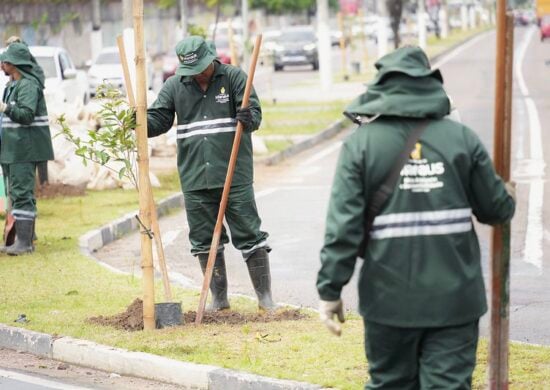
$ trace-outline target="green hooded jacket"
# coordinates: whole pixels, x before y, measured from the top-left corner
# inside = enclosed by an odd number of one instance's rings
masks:
[[[346,110],[358,116],[379,116],[369,124],[363,124],[344,142],[334,179],[326,225],[324,245],[321,251],[321,268],[318,274],[317,286],[321,299],[330,301],[339,299],[343,286],[348,283],[354,270],[359,246],[364,234],[365,210],[370,198],[383,182],[404,146],[409,133],[427,117],[429,122],[406,163],[394,191],[374,221],[359,278],[359,311],[369,321],[400,327],[433,327],[457,325],[478,319],[487,309],[478,240],[472,222],[473,215],[482,223],[496,224],[511,220],[516,205],[505,189],[503,181],[496,175],[489,156],[476,134],[466,126],[445,118],[450,108],[439,71],[431,71],[427,57],[419,48],[405,47],[385,56],[377,64],[378,74],[366,92],[354,101]]]
[[[165,133],[173,126],[175,116],[177,119],[177,163],[183,192],[219,188],[224,186],[230,156],[237,124],[235,117],[237,109],[241,108],[247,76],[241,69],[230,65],[222,64],[215,60],[215,70],[207,91],[202,91],[192,76],[174,75],[166,81],[156,100],[148,110],[148,136],[153,137]],[[253,117],[251,128],[243,130],[232,186],[247,185],[253,183],[253,155],[251,133],[259,127],[262,118],[260,102],[253,88],[249,100],[249,107]]]
[[[42,70],[33,58],[27,46],[23,43],[11,43],[6,51],[0,55],[0,61],[10,63],[16,66],[22,76],[20,80],[9,82],[5,89],[3,99],[7,106],[2,119],[2,128],[0,154],[0,163],[5,164],[27,162],[35,162],[52,160],[54,156],[50,133],[47,109],[43,91],[45,78]]]

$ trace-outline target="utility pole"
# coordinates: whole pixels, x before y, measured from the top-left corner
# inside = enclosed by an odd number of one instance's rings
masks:
[[[242,36],[243,42],[243,66],[246,67],[249,61],[249,55],[248,51],[250,38],[249,36],[248,21],[249,16],[248,7],[248,0],[242,0],[241,10],[242,24],[243,38]]]
[[[98,56],[102,46],[101,18],[100,9],[100,0],[92,0],[92,30],[90,39],[91,39],[90,45],[91,51],[91,56],[92,60]]]
[[[187,0],[179,0],[180,22],[181,29],[182,33],[181,37],[178,37],[178,40],[183,38],[187,36],[188,32],[188,20],[187,15],[188,13]]]
[[[319,70],[320,82],[322,90],[327,91],[329,90],[332,84],[332,68],[331,47],[328,14],[328,0],[317,0],[317,18],[318,44]]]
[[[376,0],[378,19],[377,37],[378,55],[377,53],[378,58],[383,57],[388,51],[388,33],[389,21],[387,8],[385,0]]]
[[[418,40],[419,47],[425,50],[427,45],[426,29],[426,25],[425,14],[426,13],[425,2],[424,0],[418,0],[417,15]]]

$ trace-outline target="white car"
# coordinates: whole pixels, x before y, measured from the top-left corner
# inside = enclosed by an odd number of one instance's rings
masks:
[[[29,49],[43,70],[46,76],[44,93],[46,100],[48,110],[52,112],[65,111],[67,106],[77,109],[88,103],[89,97],[87,86],[88,84],[85,72],[76,69],[72,60],[67,51],[61,47],[43,46],[31,46]]]
[[[88,71],[89,91],[90,96],[95,96],[97,87],[102,84],[109,84],[125,92],[124,75],[119,53],[118,47],[113,46],[111,47],[104,47],[100,52],[96,59],[92,63]],[[151,89],[153,84],[153,77],[151,61],[147,58],[146,63],[148,88]]]

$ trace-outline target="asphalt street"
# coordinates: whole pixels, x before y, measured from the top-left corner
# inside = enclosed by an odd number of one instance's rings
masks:
[[[516,29],[513,117],[513,143],[512,158],[513,178],[518,182],[518,206],[512,229],[511,338],[518,341],[550,345],[550,328],[546,325],[550,319],[550,297],[546,290],[550,284],[550,231],[544,228],[544,221],[550,217],[550,207],[545,203],[545,166],[544,157],[550,150],[548,135],[543,133],[544,124],[550,122],[550,83],[546,82],[550,68],[550,43],[540,43],[535,27]],[[315,280],[319,265],[319,251],[322,244],[327,203],[335,165],[343,134],[313,149],[271,167],[257,165],[255,174],[257,199],[264,230],[270,232],[271,258],[274,299],[300,306],[317,307],[318,298],[315,288]],[[475,130],[489,150],[492,152],[495,32],[481,35],[434,64],[442,69],[446,87],[459,111],[463,122]],[[189,254],[188,229],[184,212],[179,212],[161,220],[161,228],[171,276],[186,286],[199,286],[202,280],[198,262]],[[96,254],[99,259],[126,272],[139,274],[139,234],[132,234],[102,249]],[[226,249],[230,293],[254,296],[245,265],[239,253],[228,245]],[[489,228],[477,225],[483,256],[483,265],[488,278]],[[343,298],[348,309],[353,310],[357,307],[355,280],[344,289]],[[302,80],[316,76],[300,69],[281,73],[281,84],[290,83],[298,77]],[[488,335],[485,317],[482,322],[482,334]]]
[[[0,390],[47,390],[51,389],[64,390],[111,389],[122,390],[174,390],[182,388],[174,385],[132,377],[122,376],[116,374],[59,362],[54,360],[16,351],[0,348]]]

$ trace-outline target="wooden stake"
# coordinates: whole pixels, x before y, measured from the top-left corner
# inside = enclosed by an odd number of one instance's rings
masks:
[[[510,269],[510,223],[494,226],[492,235],[491,288],[491,325],[489,355],[489,389],[494,390],[507,390],[509,385],[508,375],[509,365],[508,357],[509,353],[509,304],[510,296],[509,291]],[[505,0],[498,0],[497,7],[497,46],[495,92],[494,147],[494,162],[497,173],[506,181],[510,181],[511,128],[512,120],[512,85],[513,63],[513,43],[514,23],[512,15],[506,15],[506,5]]]
[[[159,267],[161,271],[165,296],[165,300],[168,302],[172,302],[172,295],[166,263],[162,240],[158,220],[158,216],[152,191],[150,191],[151,197],[150,201],[151,211],[151,222],[158,259]],[[127,93],[128,100],[131,107],[135,108],[136,106],[128,65],[124,44],[123,37],[119,35],[117,38],[117,45],[118,45]]]
[[[204,313],[209,287],[211,282],[214,264],[223,226],[223,221],[236,165],[239,148],[243,130],[241,122],[238,122],[232,148],[225,182],[216,223],[211,244],[201,292],[200,299],[195,322],[197,324],[201,324]],[[247,107],[251,90],[263,35],[259,34],[256,39],[250,65],[243,97],[242,107]]]
[[[136,52],[136,66],[137,100],[136,104],[137,122],[136,132],[138,151],[140,219],[144,226],[144,230],[149,230],[151,226],[151,201],[152,197],[149,179],[149,167],[147,137],[146,90],[145,59],[143,21],[143,0],[133,0],[134,39]],[[142,231],[141,238],[141,263],[143,278],[143,312],[144,330],[150,330],[155,329],[154,300],[154,273],[152,257],[152,243],[147,231]]]

